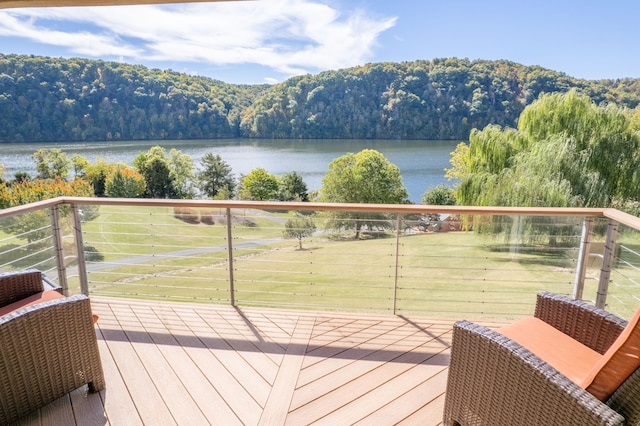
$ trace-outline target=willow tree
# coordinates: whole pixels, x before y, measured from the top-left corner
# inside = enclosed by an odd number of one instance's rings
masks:
[[[329,169],[322,181],[322,187],[320,191],[320,200],[324,202],[349,203],[367,203],[398,204],[407,202],[408,194],[401,177],[399,168],[387,160],[382,154],[375,150],[365,149],[356,154],[348,153],[332,161],[329,165]],[[329,223],[332,228],[341,229],[356,229],[355,239],[359,239],[363,227],[372,230],[380,228],[385,229],[394,226],[389,221],[389,216],[381,213],[347,212],[333,212]]]
[[[586,96],[571,92],[564,94],[545,94],[523,110],[516,129],[488,126],[484,130],[471,132],[469,148],[459,147],[452,154],[451,163],[454,167],[448,171],[448,176],[459,179],[456,189],[456,199],[460,205],[543,207],[625,207],[636,203],[640,197],[640,134],[633,129],[630,113],[613,105],[597,106]],[[569,229],[556,220],[556,225],[547,224],[545,230],[541,232],[543,224],[538,220],[535,225],[518,223],[518,227],[533,226],[540,238],[550,237],[552,244],[559,242],[562,235],[570,235],[576,231]],[[509,218],[502,218],[509,225]]]
[[[632,129],[630,113],[615,106],[597,106],[586,96],[571,92],[564,94],[545,94],[527,107],[520,116],[517,129],[488,126],[484,130],[471,132],[468,149],[460,148],[453,152],[448,176],[460,179],[456,189],[456,198],[461,205],[474,205],[560,207],[607,207],[625,200],[637,200],[640,195],[640,135]]]

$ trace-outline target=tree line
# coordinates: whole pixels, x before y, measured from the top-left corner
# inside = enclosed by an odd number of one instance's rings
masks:
[[[598,105],[589,97],[574,90],[565,93],[544,94],[525,108],[519,117],[517,127],[488,126],[471,131],[468,143],[460,143],[451,154],[451,167],[445,174],[453,183],[448,187],[427,188],[422,200],[426,204],[557,207],[613,207],[634,213],[640,207],[640,110],[635,111],[613,105]],[[40,149],[33,154],[37,177],[20,170],[10,181],[0,181],[0,209],[36,200],[48,195],[73,195],[73,188],[82,196],[134,198],[139,197],[189,199],[195,198],[285,201],[315,201],[349,203],[406,203],[408,197],[398,168],[375,149],[346,154],[330,162],[319,192],[310,193],[301,175],[294,171],[278,177],[261,168],[255,168],[246,175],[236,177],[228,163],[213,152],[206,153],[196,166],[190,156],[177,150],[155,146],[136,155],[132,166],[120,163],[108,163],[100,159],[93,165],[78,153],[69,157],[58,148]],[[51,191],[47,190],[46,182],[52,182]],[[85,182],[67,186],[63,183]],[[32,188],[33,195],[23,188]]]
[[[490,124],[515,127],[520,113],[542,93],[565,93],[573,89],[591,98],[597,105],[614,103],[627,108],[636,108],[640,103],[640,79],[626,79],[593,81],[576,79],[561,73],[535,66],[526,66],[507,61],[490,61],[450,58],[397,63],[380,63],[295,77],[276,85],[234,85],[208,78],[120,63],[76,58],[68,59],[18,55],[0,55],[0,142],[16,143],[24,142],[154,140],[233,138],[292,138],[315,139],[325,138],[392,139],[467,139],[472,128],[482,129]]]
[[[175,149],[168,151],[158,145],[136,155],[132,166],[120,163],[107,163],[101,160],[92,165],[81,155],[68,156],[58,148],[37,150],[32,156],[36,164],[37,177],[20,170],[8,181],[0,181],[0,209],[60,196],[136,198],[155,198],[190,199],[196,198],[253,200],[258,201],[306,201],[372,203],[407,203],[408,193],[402,181],[398,167],[389,162],[382,154],[374,150],[364,150],[356,154],[350,153],[336,159],[331,163],[323,181],[323,189],[310,195],[301,174],[293,171],[279,177],[262,168],[256,168],[238,178],[234,176],[231,167],[218,155],[211,152],[204,155],[198,165],[194,165],[191,157]],[[9,218],[3,224],[2,231],[21,235],[31,243],[45,239],[48,219],[44,210]],[[333,229],[355,229],[358,239],[362,227],[382,229],[391,225],[384,220],[384,214],[337,213],[331,222]],[[297,216],[287,221],[284,232],[287,237],[301,240],[316,228],[310,217]],[[177,207],[174,213],[178,219],[194,222],[199,221],[197,212]],[[83,211],[85,220],[92,220],[99,216],[99,208],[90,205]]]
[[[543,94],[523,110],[515,128],[490,125],[470,133],[469,144],[460,143],[452,153],[446,176],[453,180],[452,186],[429,188],[423,196],[422,204],[479,206],[560,207],[613,207],[636,215],[640,215],[640,113],[613,105],[598,105],[587,96],[573,90],[566,93]],[[79,154],[69,158],[59,149],[40,149],[33,154],[38,176],[32,177],[24,172],[17,172],[12,180],[0,183],[0,209],[62,195],[83,196],[170,198],[196,198],[326,202],[395,204],[408,203],[408,195],[398,168],[377,151],[368,149],[336,158],[330,163],[319,190],[310,195],[302,178],[295,170],[279,178],[260,167],[237,179],[228,164],[217,154],[207,152],[196,167],[189,155],[155,146],[137,155],[132,166],[99,162],[91,164]],[[574,225],[545,224],[543,219],[525,218],[513,224],[511,217],[494,216],[491,227],[504,230],[516,225],[520,230],[528,227],[537,231],[526,233],[530,238],[549,238],[552,245],[575,238]],[[383,230],[394,225],[386,214],[333,212],[327,223],[333,229],[354,229],[356,239],[363,230]],[[287,223],[286,232],[289,237],[301,240],[316,228],[310,218],[298,217]],[[9,221],[9,230],[22,231],[41,229],[30,214]],[[474,230],[479,232],[488,224],[472,223]],[[89,218],[96,215],[98,211],[88,211]],[[27,238],[41,238],[36,232]],[[43,215],[36,220],[42,222],[47,219]]]

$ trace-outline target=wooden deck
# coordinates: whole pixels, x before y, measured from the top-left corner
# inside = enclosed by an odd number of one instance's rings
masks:
[[[86,386],[23,419],[19,425],[218,425],[397,424],[437,425],[441,422],[453,321],[403,317],[277,310],[223,306],[150,302],[92,297],[93,310],[100,316],[97,329],[107,388],[98,394],[87,394]]]

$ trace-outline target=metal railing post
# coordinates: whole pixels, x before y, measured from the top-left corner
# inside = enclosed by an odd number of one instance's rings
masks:
[[[84,246],[82,234],[81,218],[80,220],[81,213],[76,204],[72,204],[71,207],[73,222],[74,237],[76,245],[79,282],[80,280],[80,287],[82,294],[89,295],[89,290],[87,273],[84,252]]]
[[[401,217],[400,213],[397,214],[396,237],[395,265],[394,281],[393,300],[393,314],[396,315],[397,307],[397,293],[399,273],[399,243],[401,223]]]
[[[596,300],[596,306],[603,309],[605,308],[614,256],[615,252],[616,242],[618,227],[618,222],[610,219],[608,226],[600,276]]]
[[[229,279],[230,303],[233,306],[235,306],[235,299],[234,276],[233,254],[232,231],[232,224],[231,209],[227,207],[226,212],[227,235],[228,245],[227,243],[228,251]]]
[[[51,219],[53,235],[53,242],[55,249],[56,265],[57,267],[58,283],[61,287],[64,295],[68,295],[68,284],[64,259],[64,254],[61,231],[59,209],[58,205],[51,206]]]
[[[575,279],[574,281],[573,298],[580,301],[583,297],[583,293],[587,267],[587,262],[590,252],[591,235],[593,226],[593,217],[585,217],[583,221],[581,238],[577,261]]]

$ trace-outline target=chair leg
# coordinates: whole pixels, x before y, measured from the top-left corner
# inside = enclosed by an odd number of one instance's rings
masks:
[[[98,389],[94,383],[95,382],[90,382],[86,385],[88,385],[88,389],[89,393],[94,393],[99,392],[102,388]]]

